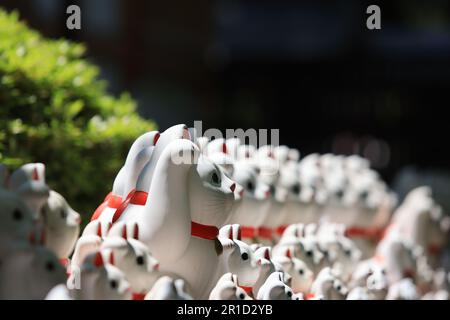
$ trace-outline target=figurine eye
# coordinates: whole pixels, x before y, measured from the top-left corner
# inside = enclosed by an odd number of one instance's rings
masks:
[[[349,250],[345,250],[345,253],[347,256],[351,256],[351,251]]]
[[[116,280],[111,280],[110,282],[110,286],[112,289],[116,289],[118,285]]]
[[[341,291],[342,287],[340,283],[339,282],[335,282],[335,288],[337,291]]]
[[[245,252],[241,254],[241,258],[245,261],[246,260],[248,260],[249,256],[248,258],[248,253]]]
[[[287,295],[290,299],[292,297],[292,293],[293,292],[289,291],[288,290]]]
[[[294,185],[292,188],[292,192],[295,194],[299,194],[300,192],[300,185],[298,184]]]
[[[52,272],[55,268],[55,266],[53,262],[49,261],[45,264],[45,269],[50,272]]]
[[[66,211],[62,209],[60,212],[60,215],[62,219],[66,219],[67,217],[67,212]]]
[[[305,270],[301,269],[297,272],[299,272],[299,274],[303,276],[304,275],[304,271]]]
[[[213,184],[218,185],[220,185],[221,181],[220,182],[220,178],[217,172],[213,172],[211,176],[211,180]]]
[[[273,195],[274,195],[276,190],[274,185],[270,185],[270,194]]]
[[[306,250],[306,254],[308,257],[312,257],[313,256],[313,252],[309,250],[307,252]]]
[[[252,181],[249,181],[247,184],[247,190],[251,191],[254,190],[254,185]]]
[[[369,195],[368,191],[364,190],[366,191],[363,191],[360,195],[361,199],[363,200],[367,199]]]
[[[139,265],[143,265],[144,263],[144,257],[142,256],[138,256],[136,259],[136,263]]]
[[[240,293],[239,296],[240,299],[243,300],[245,299],[245,297],[244,293]]]
[[[381,271],[383,275],[386,275],[386,271],[387,270],[383,269]]]
[[[19,209],[15,209],[13,212],[13,219],[17,221],[19,221],[23,219],[23,215],[21,211]]]

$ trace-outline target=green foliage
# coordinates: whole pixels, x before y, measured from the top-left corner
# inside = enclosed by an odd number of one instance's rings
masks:
[[[0,161],[13,169],[26,162],[42,162],[46,164],[47,181],[50,186],[65,196],[71,205],[82,213],[89,214],[93,211],[110,189],[115,175],[123,163],[126,153],[134,139],[144,132],[157,129],[153,122],[141,119],[135,111],[135,103],[127,93],[116,98],[106,93],[106,82],[98,80],[99,69],[82,58],[86,49],[83,45],[62,40],[46,39],[19,21],[18,13],[8,13],[0,9]]]

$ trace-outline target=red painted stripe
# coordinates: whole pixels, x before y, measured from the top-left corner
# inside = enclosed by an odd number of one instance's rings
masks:
[[[253,295],[253,287],[247,286],[238,286],[242,289],[250,296],[252,297]]]
[[[219,230],[216,226],[212,226],[200,224],[192,221],[191,224],[191,235],[197,237],[209,240],[215,240],[219,234]]]
[[[132,300],[144,300],[146,295],[147,294],[139,293],[132,293]]]
[[[140,205],[144,206],[146,203],[148,197],[148,193],[143,191],[134,191],[133,195],[131,196],[130,201],[131,204]]]
[[[282,236],[282,235],[287,227],[287,225],[282,225],[278,226],[275,230],[275,233],[280,236]]]
[[[122,202],[122,198],[119,196],[114,195],[110,192],[105,198],[103,202],[95,211],[92,216],[90,221],[93,221],[98,219],[106,208],[118,209]]]
[[[315,294],[311,293],[307,293],[309,294],[306,294],[305,299],[308,300],[315,298]]]
[[[257,231],[255,228],[246,226],[241,226],[241,234],[242,238],[252,238],[256,237]]]
[[[345,231],[345,236],[351,238],[357,238],[357,237],[373,239],[378,240],[382,238],[384,234],[384,229],[382,228],[365,227],[351,226],[352,227],[348,227]]]
[[[127,197],[120,205],[117,209],[113,216],[112,221],[113,223],[117,221],[130,203],[135,205],[139,205],[144,206],[146,203],[148,197],[148,193],[143,191],[138,191],[133,189],[128,195]]]
[[[263,227],[259,227],[258,230],[258,236],[265,239],[272,240],[273,236],[273,230],[271,228]]]

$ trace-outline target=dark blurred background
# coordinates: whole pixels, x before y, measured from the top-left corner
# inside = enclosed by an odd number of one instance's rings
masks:
[[[102,67],[102,77],[109,81],[111,92],[130,91],[139,104],[139,113],[156,121],[161,130],[176,123],[192,125],[194,120],[203,120],[203,128],[280,128],[281,143],[296,147],[304,154],[314,152],[357,153],[370,159],[375,169],[402,194],[415,185],[426,183],[433,186],[441,202],[449,208],[450,190],[450,160],[447,143],[449,127],[446,112],[450,89],[450,2],[445,0],[423,1],[404,0],[388,1],[347,0],[343,1],[235,1],[231,0],[163,1],[88,0],[80,1],[49,0],[1,0],[0,5],[8,9],[17,9],[30,26],[51,37],[62,37],[87,43],[88,58]],[[66,7],[78,3],[82,12],[82,31],[71,31],[66,28]],[[369,31],[366,27],[366,7],[374,3],[381,7],[382,30]]]

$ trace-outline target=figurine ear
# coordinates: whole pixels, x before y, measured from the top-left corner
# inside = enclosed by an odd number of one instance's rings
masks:
[[[185,125],[183,128],[183,133],[181,139],[184,139],[191,140],[191,136],[189,131],[187,127]]]
[[[291,259],[292,257],[291,250],[288,248],[285,253],[285,256]]]
[[[222,144],[222,153],[227,154],[228,153],[227,148],[227,146],[225,142]]]
[[[155,147],[160,137],[160,133],[159,132],[155,134],[153,141],[153,144]]]
[[[126,241],[127,237],[127,227],[125,223],[122,228],[122,239],[123,237]]]
[[[268,260],[270,260],[270,256],[269,249],[266,249],[264,253],[264,258]]]
[[[39,181],[39,176],[38,171],[36,166],[35,166],[32,173],[32,180],[37,181]]]
[[[97,267],[102,267],[104,264],[103,258],[100,252],[98,251],[95,255],[94,261],[94,265]]]
[[[241,240],[240,241],[242,240],[241,232],[241,228],[239,224],[238,227],[238,231],[237,240]]]
[[[236,286],[239,286],[239,281],[237,275],[232,275],[233,280],[233,284],[234,282]]]
[[[137,223],[134,224],[133,233],[133,238],[137,240],[139,239],[139,227]]]
[[[282,283],[283,282],[282,275],[280,271],[279,275],[279,279]]]
[[[115,252],[111,251],[109,257],[109,262],[112,266],[113,265],[115,264],[115,260],[114,253]]]
[[[97,236],[102,237],[102,233],[101,224],[102,223],[98,222],[97,227]]]

